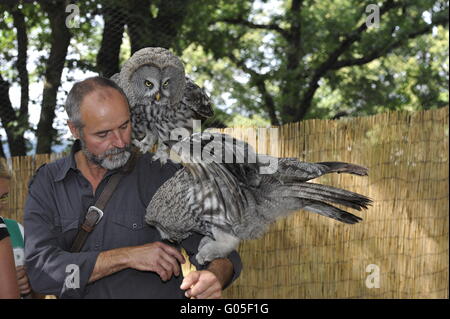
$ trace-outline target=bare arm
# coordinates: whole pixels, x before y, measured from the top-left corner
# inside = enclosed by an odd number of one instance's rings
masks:
[[[233,274],[233,265],[229,259],[225,258],[219,258],[221,259],[216,259],[211,262],[208,267],[207,270],[212,272],[217,278],[221,285],[222,289],[227,286],[230,282],[232,278]]]
[[[101,252],[98,256],[94,268],[90,277],[88,283],[91,283],[102,278],[110,275],[114,273],[122,270],[128,267],[128,248],[120,248]]]
[[[169,280],[174,275],[178,276],[180,273],[180,268],[178,263],[184,263],[184,259],[180,252],[174,248],[161,242],[155,242],[149,244],[133,247],[126,247],[105,251],[99,254],[92,273],[88,282],[90,283],[127,268],[132,268],[144,271],[154,271],[160,276],[162,280]]]
[[[16,277],[16,272],[12,247],[11,245],[10,238],[6,237],[0,241],[0,299],[7,299],[20,298],[19,289]]]

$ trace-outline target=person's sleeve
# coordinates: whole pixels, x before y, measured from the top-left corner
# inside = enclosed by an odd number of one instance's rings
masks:
[[[70,253],[64,244],[62,227],[55,224],[57,212],[56,201],[49,191],[52,187],[50,178],[46,177],[46,169],[41,169],[35,177],[33,182],[29,186],[29,191],[25,207],[24,217],[25,241],[25,260],[29,279],[33,290],[39,293],[56,295],[62,298],[82,298],[100,251],[90,252]]]
[[[0,240],[1,240],[9,236],[9,233],[7,227],[2,218],[0,218]]]
[[[181,246],[185,249],[189,257],[191,263],[196,266],[197,270],[203,270],[208,268],[208,262],[204,265],[200,265],[197,261],[195,257],[198,252],[198,247],[200,242],[203,237],[202,235],[195,233],[194,232],[191,236],[181,242]],[[233,274],[232,278],[228,283],[223,289],[225,289],[233,283],[239,276],[241,272],[242,268],[242,262],[240,256],[236,250],[233,250],[227,257],[231,262],[233,266]]]

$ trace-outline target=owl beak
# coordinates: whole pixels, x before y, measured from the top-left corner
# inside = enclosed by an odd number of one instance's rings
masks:
[[[158,93],[157,91],[155,98],[156,96],[156,100],[159,101],[161,96],[160,95],[159,91]]]

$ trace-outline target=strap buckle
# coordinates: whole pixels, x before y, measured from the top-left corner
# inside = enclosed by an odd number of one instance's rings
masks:
[[[96,226],[99,223],[103,216],[103,211],[98,208],[95,206],[90,206],[87,214],[91,215],[92,213],[96,213],[97,215],[96,221],[95,224]]]

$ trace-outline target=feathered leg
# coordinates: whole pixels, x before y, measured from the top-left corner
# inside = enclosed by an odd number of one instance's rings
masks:
[[[215,239],[208,237],[204,237],[201,241],[199,247],[199,251],[196,256],[197,261],[201,264],[204,264],[217,258],[224,258],[235,249],[236,249],[240,241],[240,239],[215,227],[211,230]]]
[[[163,166],[167,161],[169,157],[169,148],[164,143],[160,141],[158,145],[158,146],[157,150],[155,154],[152,158],[153,161],[159,160]]]
[[[136,139],[133,139],[132,143],[137,147],[139,148],[142,153],[147,153],[145,152],[149,151],[156,141],[156,137],[149,131],[147,131],[145,138],[140,141]]]

